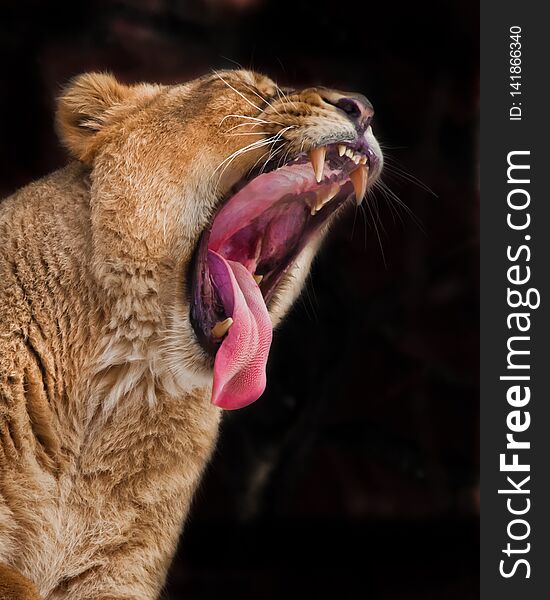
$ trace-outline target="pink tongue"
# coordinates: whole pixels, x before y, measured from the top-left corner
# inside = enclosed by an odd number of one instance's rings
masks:
[[[212,281],[219,295],[227,315],[233,317],[233,323],[216,354],[212,395],[212,403],[225,409],[234,409],[241,408],[257,400],[264,390],[266,383],[266,365],[272,338],[272,324],[260,290],[249,271],[240,263],[227,260],[214,251],[208,250],[208,265]]]

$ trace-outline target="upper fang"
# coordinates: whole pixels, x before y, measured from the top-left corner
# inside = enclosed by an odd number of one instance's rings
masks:
[[[326,153],[326,146],[322,146],[317,148],[311,149],[309,153],[309,157],[312,164],[315,175],[316,181],[319,183],[323,180],[323,170],[325,161]]]
[[[350,179],[352,183],[354,188],[356,201],[357,205],[360,205],[366,192],[368,182],[368,178],[369,170],[367,166],[358,166],[350,175]]]

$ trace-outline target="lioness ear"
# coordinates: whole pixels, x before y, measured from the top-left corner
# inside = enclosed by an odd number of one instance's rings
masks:
[[[62,141],[75,157],[86,162],[93,158],[94,148],[94,140],[98,132],[108,123],[113,121],[120,112],[117,108],[128,98],[132,95],[132,88],[120,83],[110,74],[98,73],[87,73],[74,78],[59,98],[56,119],[58,131]]]

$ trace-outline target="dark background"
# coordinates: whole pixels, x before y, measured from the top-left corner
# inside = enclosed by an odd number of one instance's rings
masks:
[[[54,99],[70,76],[91,69],[108,69],[124,81],[179,82],[216,68],[236,66],[231,60],[267,73],[283,85],[322,84],[366,93],[376,110],[374,129],[388,156],[385,182],[408,208],[380,193],[363,211],[351,211],[337,226],[316,262],[307,290],[276,335],[269,366],[267,393],[251,407],[226,416],[218,449],[199,492],[164,594],[165,599],[276,598],[470,599],[478,597],[478,469],[478,205],[477,176],[478,92],[478,3],[470,1],[399,2],[262,0],[165,0],[53,2],[9,0],[0,8],[0,192],[2,196],[64,164],[67,159],[53,132]]]

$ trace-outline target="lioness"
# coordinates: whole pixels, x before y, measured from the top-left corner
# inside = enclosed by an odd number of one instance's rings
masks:
[[[61,138],[76,161],[19,191],[0,204],[0,588],[8,598],[150,600],[159,594],[194,492],[215,443],[221,411],[246,406],[263,394],[272,331],[299,293],[313,258],[331,221],[345,206],[360,203],[382,169],[382,154],[370,128],[374,109],[364,96],[319,87],[302,90],[280,89],[272,80],[247,70],[216,72],[183,85],[124,85],[108,74],[87,74],[77,77],[59,98],[57,122]]]

